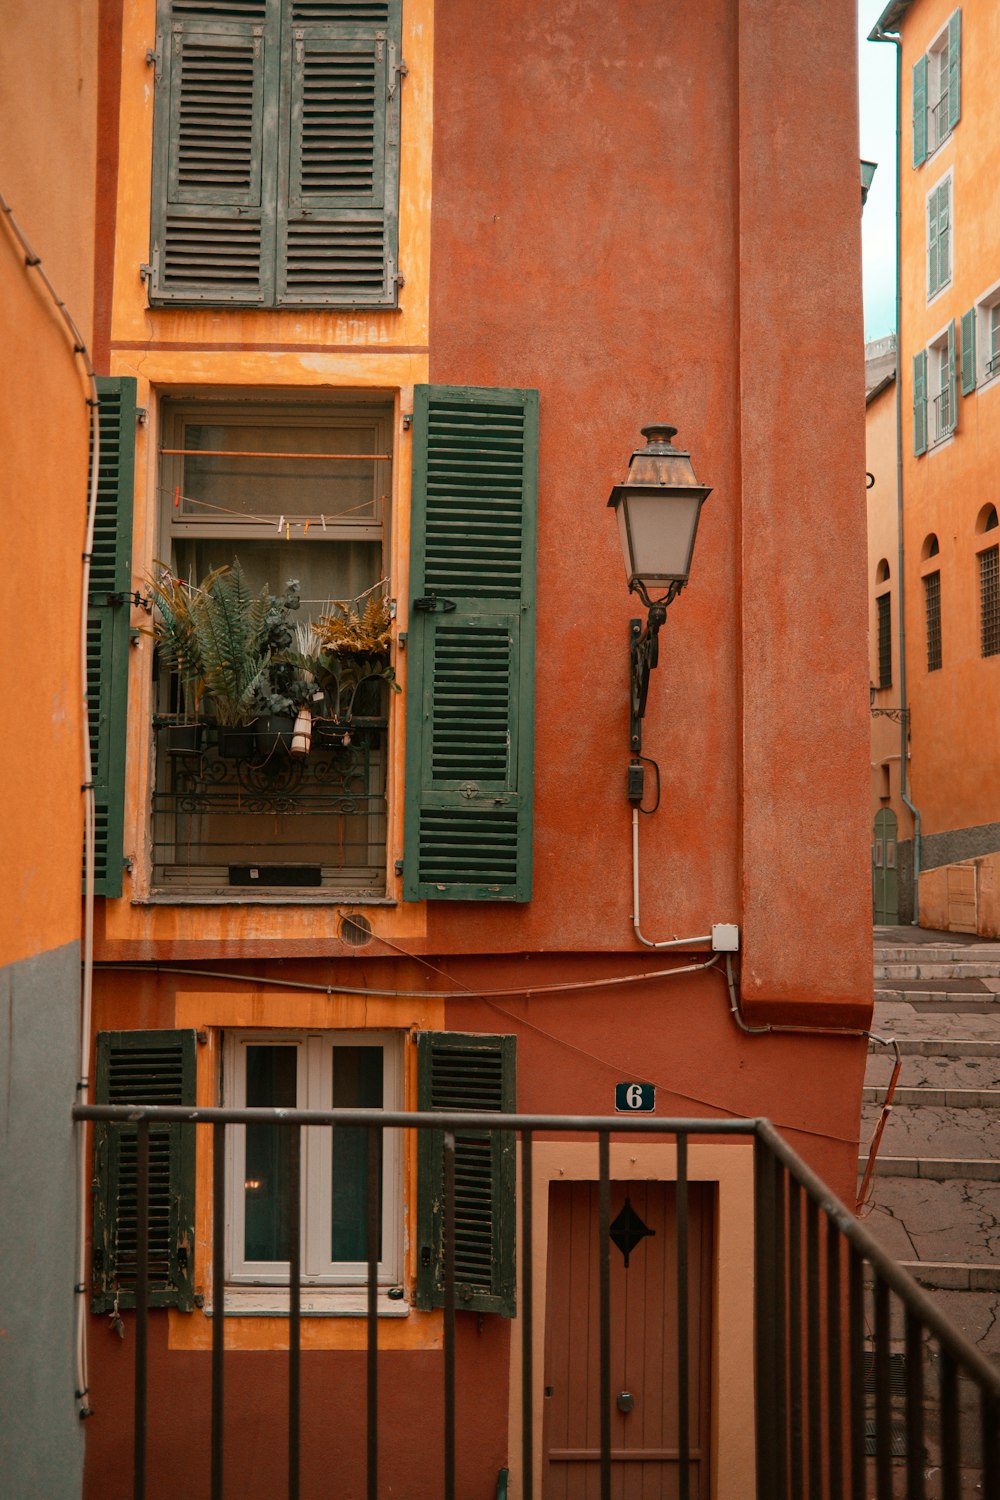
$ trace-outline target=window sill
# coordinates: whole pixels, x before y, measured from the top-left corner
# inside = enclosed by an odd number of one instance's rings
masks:
[[[303,1287],[301,1292],[300,1309],[302,1317],[345,1318],[362,1318],[368,1314],[367,1291],[362,1287],[316,1289]],[[223,1317],[287,1317],[289,1313],[288,1289],[227,1286]],[[397,1320],[409,1317],[412,1306],[404,1299],[390,1299],[384,1290],[380,1290],[377,1299],[377,1317]],[[205,1316],[210,1318],[215,1314],[212,1305],[206,1301],[203,1311]]]
[[[399,904],[394,897],[352,894],[348,892],[315,890],[286,890],[269,894],[258,892],[237,894],[231,889],[194,894],[162,890],[153,891],[147,897],[131,897],[131,905],[138,907],[165,905],[170,906],[297,906],[354,907],[365,906],[395,907]]]
[[[953,430],[944,436],[929,443],[926,451],[928,456],[938,452],[950,445],[955,440],[956,430]]]

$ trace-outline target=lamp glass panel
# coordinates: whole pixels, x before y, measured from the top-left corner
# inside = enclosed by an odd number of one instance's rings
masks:
[[[667,495],[629,495],[620,509],[628,512],[626,523],[631,546],[631,575],[644,580],[687,579],[702,496],[698,493],[689,497],[675,493]]]

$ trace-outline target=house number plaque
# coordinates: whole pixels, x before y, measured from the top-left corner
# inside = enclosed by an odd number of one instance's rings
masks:
[[[648,1083],[625,1082],[615,1085],[615,1111],[622,1113],[654,1112],[655,1107],[655,1086]]]

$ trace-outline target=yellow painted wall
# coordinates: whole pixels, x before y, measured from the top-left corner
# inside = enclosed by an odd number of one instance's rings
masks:
[[[0,738],[0,816],[5,854],[0,866],[0,965],[69,943],[79,937],[81,849],[83,829],[80,667],[81,556],[85,532],[89,430],[88,388],[65,327],[6,223],[0,229],[0,325],[3,329],[4,396],[0,459],[6,580],[0,595],[0,636],[8,653],[6,730]],[[86,340],[92,336],[97,0],[70,0],[59,7],[57,35],[31,7],[6,6],[0,63],[3,128],[0,132],[0,191]]]
[[[921,810],[924,835],[1000,821],[1000,656],[980,657],[979,606],[976,518],[984,502],[998,502],[997,474],[1000,463],[1000,378],[959,400],[958,431],[919,459],[912,451],[913,356],[955,320],[960,329],[960,318],[1000,277],[1000,133],[996,126],[996,59],[1000,52],[1000,7],[983,2],[962,6],[961,118],[947,140],[917,170],[911,166],[912,64],[931,44],[956,6],[944,0],[916,0],[903,19],[903,84],[901,105],[904,136],[902,187],[903,282],[902,351],[908,689],[912,713],[912,797]],[[931,302],[927,297],[926,197],[949,170],[953,173],[952,281]],[[927,673],[922,573],[937,565],[941,570],[942,670]],[[940,557],[922,567],[921,547],[932,530],[939,537]]]

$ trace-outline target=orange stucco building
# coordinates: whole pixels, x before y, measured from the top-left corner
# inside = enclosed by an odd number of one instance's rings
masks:
[[[990,59],[1000,38],[1000,19],[990,5],[956,7],[930,0],[887,5],[879,25],[900,39],[902,148],[900,199],[901,312],[899,349],[902,449],[903,578],[893,568],[893,630],[898,632],[900,588],[902,582],[906,702],[900,702],[898,679],[875,703],[908,710],[909,797],[915,813],[899,797],[898,762],[884,806],[897,816],[901,873],[900,914],[905,921],[913,914],[912,868],[920,869],[920,922],[977,930],[977,859],[1000,850],[1000,782],[995,751],[998,727],[995,675],[1000,655],[995,482],[998,430],[992,405],[1000,363],[1000,282],[996,259],[998,216],[994,183],[1000,150],[995,129]],[[871,589],[877,594],[879,560],[871,556]],[[879,682],[874,654],[871,680]],[[883,464],[887,490],[889,458]]]
[[[468,0],[103,0],[94,332],[106,422],[122,440],[107,480],[109,645],[99,664],[107,700],[93,1023],[96,1097],[121,1100],[134,1063],[163,1102],[305,1107],[426,1102],[424,1059],[458,1044],[496,1060],[500,1102],[528,1111],[608,1114],[623,1079],[655,1084],[658,1116],[768,1115],[842,1196],[853,1186],[872,982],[868,924],[859,218],[853,10],[713,0],[663,33],[660,6],[515,2],[489,16]],[[628,769],[630,599],[607,501],[647,423],[669,417],[708,486],[689,587],[669,608],[642,737],[661,792],[634,850]],[[271,1191],[283,1165],[242,1126],[233,1138],[225,1245],[228,1474],[247,1497],[273,1493],[285,1458],[263,1434],[285,1377],[287,1254]],[[752,1159],[745,1144],[693,1147],[705,1271],[696,1297],[705,1396],[701,1484],[719,1497],[750,1493]],[[383,1157],[379,1319],[384,1476],[415,1499],[437,1493],[442,1314],[423,1284],[420,1164],[405,1146]],[[203,1484],[213,1296],[210,1150],[200,1141],[176,1190],[184,1231],[169,1230],[151,1333],[150,1494]],[[329,1161],[302,1213],[308,1260],[303,1474],[324,1473],[332,1402],[345,1495],[364,1468],[354,1430],[364,1390],[358,1240],[329,1237]],[[98,1135],[86,1495],[102,1500],[126,1453],[132,1355],[119,1188],[128,1164]],[[459,1322],[460,1494],[491,1494],[504,1467],[517,1493],[519,1383],[511,1348],[519,1276],[471,1289]],[[250,685],[252,743],[231,738],[221,668],[192,689],[171,666],[163,609],[149,608],[153,580],[203,602],[235,560],[267,604],[269,661]],[[588,1193],[594,1152],[550,1140],[536,1147],[535,1315],[543,1358],[571,1184]],[[382,646],[339,653],[335,684],[309,632],[296,637],[316,692],[292,702],[279,660],[297,623],[335,632],[371,600],[384,601]],[[650,1215],[670,1203],[674,1150],[640,1140],[612,1157],[615,1183],[642,1182]],[[311,750],[264,738],[265,719],[289,706],[313,712]],[[817,91],[825,100],[823,158],[795,144],[814,130]],[[772,356],[777,326],[800,352],[795,371]],[[333,1193],[352,1191],[351,1162],[333,1159]],[[555,1463],[539,1409],[538,1473]],[[738,945],[731,990],[720,950]]]

